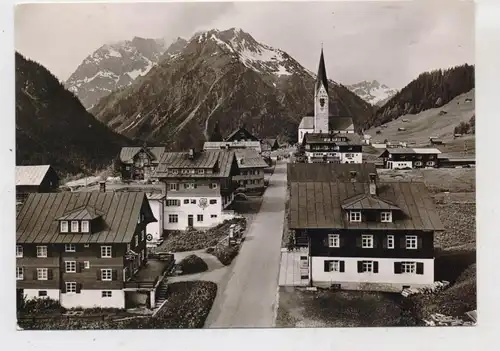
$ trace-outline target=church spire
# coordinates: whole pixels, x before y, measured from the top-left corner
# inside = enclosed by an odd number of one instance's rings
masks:
[[[323,48],[321,48],[321,52],[319,65],[316,83],[315,87],[316,93],[320,87],[322,83],[325,88],[327,93],[328,93],[328,82],[327,78],[325,65],[324,61]]]

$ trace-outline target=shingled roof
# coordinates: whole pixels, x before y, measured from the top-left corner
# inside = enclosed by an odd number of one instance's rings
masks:
[[[16,243],[65,244],[110,243],[130,243],[137,227],[137,222],[142,207],[144,210],[145,222],[156,222],[144,192],[63,192],[61,193],[42,193],[30,194],[16,217]],[[100,231],[86,234],[60,233],[58,220],[67,216],[73,216],[84,208],[91,208],[97,213],[102,213],[103,221],[99,227]]]
[[[342,208],[345,210],[362,210],[366,209],[389,210],[400,210],[400,208],[389,200],[383,199],[375,195],[367,194],[363,193],[363,194],[356,195],[343,201],[342,204]]]
[[[120,152],[120,158],[121,162],[126,163],[132,163],[134,156],[138,154],[141,150],[145,150],[152,155],[153,159],[152,161],[156,163],[159,161],[162,155],[165,151],[165,147],[123,147]]]
[[[241,169],[252,168],[267,168],[268,164],[264,160],[259,154],[259,153],[253,150],[245,149],[247,150],[239,150],[235,151],[236,158],[238,163],[238,167]]]
[[[354,125],[352,117],[346,117],[348,116],[343,117],[330,115],[329,118],[329,130],[350,130],[354,131]],[[303,117],[299,125],[299,129],[314,129],[314,111],[306,115],[308,116]]]
[[[355,172],[355,180],[358,182],[368,182],[370,173],[377,174],[376,167],[373,163],[356,164],[334,163],[289,163],[287,166],[287,182],[329,182],[338,180],[339,181],[349,182],[352,178],[351,172]]]
[[[397,229],[420,230],[445,230],[441,222],[427,188],[423,182],[386,182],[377,184],[377,198],[392,203],[402,211],[405,216],[390,223],[382,222],[349,222],[342,208],[343,202],[358,195],[369,194],[369,184],[356,182],[326,181],[318,181],[316,182],[290,182],[289,229],[298,229],[326,228],[331,229]]]

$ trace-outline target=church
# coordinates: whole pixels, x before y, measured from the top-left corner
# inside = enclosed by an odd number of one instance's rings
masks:
[[[322,48],[321,52],[319,65],[314,94],[314,112],[302,118],[301,122],[298,129],[298,142],[302,143],[306,133],[323,133],[327,134],[332,133],[336,134],[339,133],[345,134],[350,133],[354,133],[354,128],[353,119],[350,117],[342,117],[331,114],[329,103],[331,98],[334,98],[329,93],[324,57]]]

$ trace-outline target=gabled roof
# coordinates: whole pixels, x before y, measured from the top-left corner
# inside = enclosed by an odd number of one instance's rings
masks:
[[[148,202],[143,192],[63,192],[59,193],[38,193],[29,195],[16,217],[16,243],[76,244],[99,243],[130,243],[136,230],[141,208],[144,212],[146,222],[156,222]],[[59,219],[75,210],[88,207],[103,213],[99,227],[92,229],[100,231],[91,233],[59,233]]]
[[[233,141],[213,142],[209,141],[204,143],[203,150],[208,150],[233,149],[250,149],[261,150],[261,143],[258,141]]]
[[[299,129],[314,129],[314,117],[312,116],[306,116],[304,117],[303,117],[299,125]]]
[[[225,138],[225,141],[230,141],[238,135],[236,134],[242,134],[246,137],[244,138],[247,139],[249,138],[255,140],[253,141],[258,141],[259,139],[251,133],[243,126],[235,130]]]
[[[50,165],[30,165],[28,166],[16,166],[16,176],[15,180],[16,182],[16,186],[37,186],[41,184],[47,173],[51,167]]]
[[[342,202],[342,208],[345,210],[363,210],[367,209],[390,210],[401,210],[398,206],[386,199],[382,199],[376,195],[366,194],[359,194],[347,199]]]
[[[415,154],[441,154],[441,151],[436,148],[413,148],[398,147],[394,148],[386,148],[382,154],[378,157],[383,157],[383,155],[388,154],[400,154],[404,155]]]
[[[348,117],[330,116],[329,119],[329,130],[338,131],[336,130],[354,131],[354,123],[352,117]],[[299,125],[299,129],[314,129],[314,112],[310,115],[303,117]]]
[[[165,151],[165,147],[123,147],[120,152],[120,158],[121,162],[126,163],[132,163],[133,159],[141,150],[145,150],[152,158],[154,162],[158,162]]]
[[[354,145],[361,144],[361,140],[358,134],[351,133],[353,134],[343,133],[308,133],[304,135],[303,143],[311,144],[326,144],[349,145]]]
[[[315,228],[336,229],[376,229],[383,230],[390,229],[436,231],[445,230],[435,208],[434,203],[424,183],[420,182],[382,182],[377,184],[377,197],[391,203],[400,208],[404,215],[393,222],[349,222],[342,208],[343,202],[354,197],[369,193],[369,184],[357,182],[343,182],[333,180],[329,181],[303,182],[290,182],[289,229],[311,229]]]
[[[328,95],[328,81],[326,73],[326,69],[324,60],[323,49],[321,49],[320,59],[319,63],[318,72],[316,80],[315,89],[316,93],[317,92],[322,84],[325,88]]]
[[[58,220],[93,220],[97,218],[102,216],[104,214],[103,212],[98,210],[91,206],[86,205],[88,206],[82,206],[82,207],[71,210],[65,213],[60,217],[56,219]]]
[[[287,163],[287,182],[329,182],[334,181],[351,182],[351,172],[355,172],[355,180],[358,182],[369,182],[369,173],[377,174],[376,166],[372,163],[357,164],[333,163]]]
[[[264,160],[256,151],[247,149],[248,150],[239,150],[235,151],[237,161],[239,169],[254,168],[267,168],[268,164]]]

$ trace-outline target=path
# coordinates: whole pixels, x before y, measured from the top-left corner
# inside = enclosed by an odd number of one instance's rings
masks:
[[[286,182],[286,162],[279,162],[272,177],[263,198],[259,213],[255,217],[247,231],[246,237],[239,254],[231,266],[232,270],[228,275],[227,282],[223,282],[219,287],[223,292],[217,296],[204,327],[213,328],[240,327],[272,327],[275,313],[280,259],[280,252],[285,206]]]

